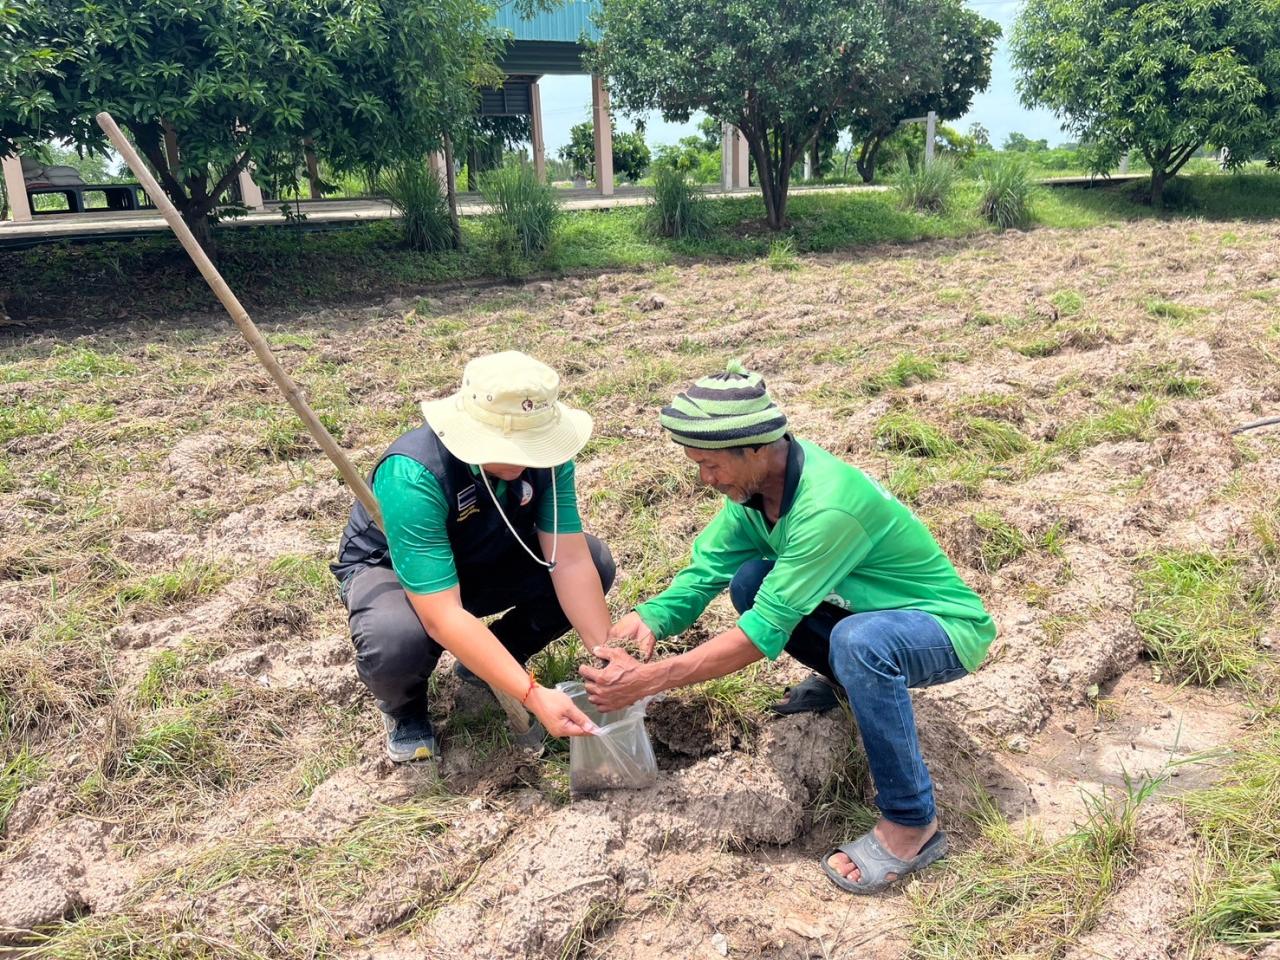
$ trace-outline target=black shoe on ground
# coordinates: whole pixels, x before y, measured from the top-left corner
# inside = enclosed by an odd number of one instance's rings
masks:
[[[383,713],[382,717],[387,734],[387,753],[392,761],[398,763],[433,759],[438,757],[438,747],[430,719],[424,714],[399,718]]]

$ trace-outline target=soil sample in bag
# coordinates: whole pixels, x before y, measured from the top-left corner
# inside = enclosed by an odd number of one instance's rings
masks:
[[[599,728],[597,735],[570,737],[570,788],[575,794],[611,789],[636,789],[649,786],[656,781],[657,771],[656,758],[644,723],[645,699],[622,710],[602,714],[588,699],[584,684],[576,681],[557,685]]]

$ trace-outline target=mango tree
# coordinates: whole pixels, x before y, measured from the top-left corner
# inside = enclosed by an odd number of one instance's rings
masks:
[[[271,179],[288,178],[302,163],[304,138],[337,170],[358,169],[399,157],[424,155],[439,144],[453,119],[472,113],[476,82],[493,81],[495,45],[488,26],[489,9],[475,0],[147,0],[95,0],[3,0],[0,4],[0,154],[56,138],[90,150],[105,150],[105,140],[91,118],[105,108],[133,135],[162,186],[202,244],[210,245],[210,226],[238,174],[253,164]]]
[[[1109,170],[1130,149],[1137,149],[1152,167],[1148,196],[1153,205],[1162,205],[1165,185],[1204,145],[1227,148],[1233,164],[1280,144],[1280,0],[1028,0],[1016,23],[1012,40],[1012,58],[1021,75],[1017,85],[1025,105],[1050,107],[1088,148],[1097,172]]]
[[[685,122],[698,110],[737,127],[744,135],[756,168],[769,226],[777,231],[784,226],[791,170],[828,122],[858,94],[887,58],[886,13],[895,0],[605,0],[597,18],[604,34],[588,58],[595,70],[605,75],[616,105],[631,113],[658,110],[668,121]]]

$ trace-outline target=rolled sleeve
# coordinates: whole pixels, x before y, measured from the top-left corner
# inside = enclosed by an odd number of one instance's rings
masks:
[[[818,606],[870,551],[872,542],[861,523],[848,512],[825,508],[805,517],[792,517],[793,529],[773,568],[765,578],[750,609],[741,615],[737,625],[770,661],[778,657],[802,618],[813,612]]]

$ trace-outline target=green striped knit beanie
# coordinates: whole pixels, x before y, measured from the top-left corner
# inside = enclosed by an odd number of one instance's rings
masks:
[[[760,374],[747,372],[738,361],[732,360],[725,372],[700,379],[660,411],[660,423],[679,445],[704,449],[723,449],[768,444],[782,437],[787,431],[787,419],[771,398]]]

